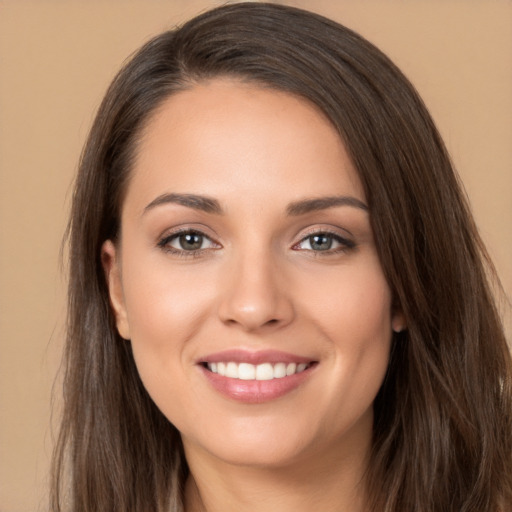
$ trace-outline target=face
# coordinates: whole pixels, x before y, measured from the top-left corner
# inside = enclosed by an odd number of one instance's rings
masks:
[[[387,369],[392,327],[402,320],[391,309],[391,295],[377,256],[362,186],[340,139],[333,127],[314,106],[289,94],[227,80],[217,80],[195,86],[170,97],[148,121],[141,140],[122,209],[121,232],[117,244],[107,241],[103,248],[103,259],[119,333],[131,342],[140,377],[159,410],[181,431],[187,457],[207,457],[235,464],[277,466],[328,455],[349,457],[369,449],[372,426],[372,404]]]

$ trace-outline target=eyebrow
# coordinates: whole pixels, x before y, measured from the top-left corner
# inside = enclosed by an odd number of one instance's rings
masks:
[[[348,206],[360,209],[364,211],[369,211],[368,206],[360,200],[351,196],[329,196],[327,197],[305,199],[293,202],[288,205],[286,211],[287,215],[292,216],[299,216],[308,213],[341,206]],[[166,204],[178,204],[190,208],[208,213],[220,215],[224,213],[220,204],[216,199],[206,196],[191,194],[167,193],[159,196],[149,203],[144,209],[144,213],[158,206]]]
[[[171,203],[178,204],[190,208],[214,214],[224,214],[219,202],[216,199],[205,196],[190,194],[167,193],[169,194],[162,194],[149,203],[144,209],[144,213],[158,206]]]
[[[330,197],[325,197],[306,199],[291,203],[287,208],[287,214],[290,216],[297,216],[312,212],[318,211],[330,208],[342,206],[348,206],[360,209],[367,212],[369,209],[365,203],[355,197],[349,196],[328,196]]]

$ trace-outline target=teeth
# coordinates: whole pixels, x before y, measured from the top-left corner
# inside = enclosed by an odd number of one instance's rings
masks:
[[[278,363],[274,364],[268,363],[264,363],[257,365],[246,363],[224,362],[206,363],[209,370],[222,376],[232,378],[243,380],[269,380],[281,378],[303,372],[310,365],[305,363]]]
[[[273,373],[274,373],[273,377],[276,378],[282,378],[286,376],[286,364],[282,363],[279,363],[274,366]]]
[[[273,366],[269,363],[264,363],[256,366],[256,380],[272,380],[274,376]]]
[[[238,378],[242,380],[254,380],[256,377],[256,369],[254,365],[246,363],[240,363],[238,366]]]
[[[296,371],[296,367],[298,366],[294,363],[289,363],[286,368],[286,375],[288,376],[294,374]]]
[[[234,378],[238,378],[239,373],[238,370],[238,366],[236,363],[232,362],[228,362],[226,366],[226,370],[225,375],[227,377]]]

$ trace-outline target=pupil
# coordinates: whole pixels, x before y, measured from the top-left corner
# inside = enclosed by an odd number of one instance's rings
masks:
[[[180,235],[179,240],[181,247],[185,250],[195,250],[200,249],[203,239],[202,235],[197,234],[193,233],[188,233],[186,234]]]
[[[332,244],[332,238],[328,235],[322,234],[318,234],[310,237],[310,242],[312,249],[317,250],[327,250],[331,248]]]

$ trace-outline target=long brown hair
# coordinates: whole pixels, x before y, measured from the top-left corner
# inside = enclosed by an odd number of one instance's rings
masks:
[[[63,419],[54,458],[51,508],[56,512],[67,508],[80,512],[182,511],[182,488],[188,472],[178,432],[154,405],[139,379],[128,341],[122,341],[116,331],[100,257],[101,244],[107,239],[115,239],[119,226],[120,210],[141,128],[161,102],[174,92],[213,77],[230,76],[295,94],[317,105],[337,128],[364,185],[379,257],[397,306],[404,312],[408,329],[394,337],[388,373],[376,399],[373,449],[367,477],[371,511],[392,512],[503,511],[512,505],[512,373],[510,355],[488,281],[495,275],[479,237],[445,147],[426,108],[409,82],[386,56],[354,32],[320,16],[282,5],[243,3],[217,8],[149,41],[118,74],[101,105],[81,158],[69,226],[70,274]]]

